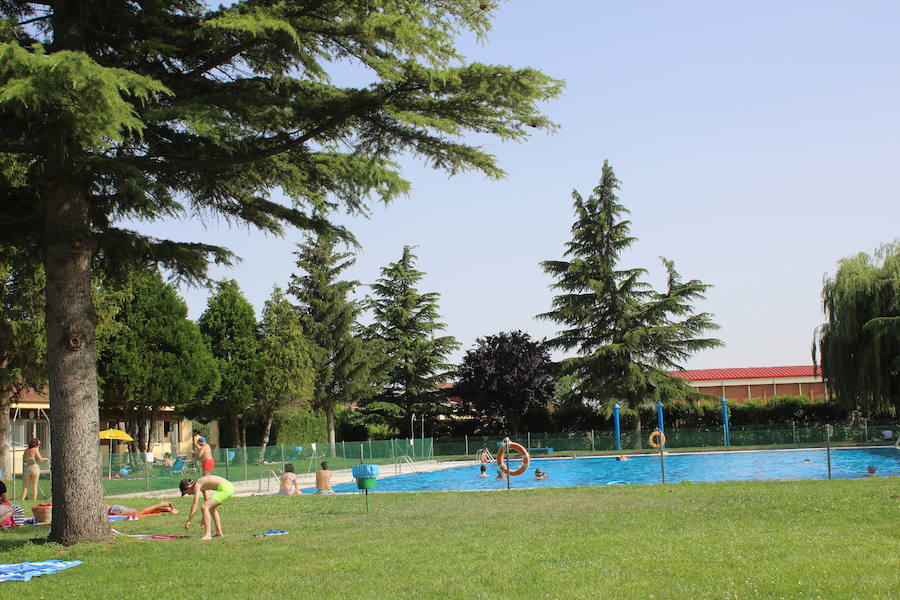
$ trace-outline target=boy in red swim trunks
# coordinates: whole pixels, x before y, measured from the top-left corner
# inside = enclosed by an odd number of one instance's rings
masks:
[[[199,437],[197,441],[198,451],[198,459],[201,464],[202,472],[203,477],[210,474],[213,469],[215,464],[212,456],[211,447],[206,442],[205,437]]]

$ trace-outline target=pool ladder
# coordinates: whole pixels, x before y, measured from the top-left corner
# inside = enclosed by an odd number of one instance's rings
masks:
[[[258,493],[262,493],[262,486],[263,480],[265,477],[266,487],[266,492],[269,492],[270,489],[271,479],[274,478],[278,481],[280,477],[276,474],[274,470],[270,470],[266,471],[260,472],[258,483]]]
[[[404,463],[409,465],[412,472],[419,472],[419,470],[414,462],[410,456],[406,455],[401,455],[396,458],[395,464],[395,473],[402,473],[402,466]]]

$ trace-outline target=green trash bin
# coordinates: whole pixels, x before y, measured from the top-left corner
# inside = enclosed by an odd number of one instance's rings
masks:
[[[358,489],[362,490],[375,489],[376,485],[376,478],[360,478],[356,480],[357,482]]]
[[[375,489],[376,485],[376,478],[380,475],[380,471],[378,465],[370,464],[361,464],[353,467],[352,470],[352,474],[357,482],[358,489],[365,490]]]

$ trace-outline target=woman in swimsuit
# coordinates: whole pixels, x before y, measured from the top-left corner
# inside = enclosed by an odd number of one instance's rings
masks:
[[[38,483],[40,472],[40,468],[39,463],[43,461],[49,462],[49,459],[41,456],[39,449],[41,444],[40,440],[36,438],[32,438],[29,442],[28,446],[23,455],[23,487],[20,501],[24,502],[26,500],[27,492],[30,486],[32,493],[32,499],[37,501]]]
[[[296,495],[300,494],[299,487],[299,481],[294,469],[294,465],[291,463],[284,464],[284,472],[280,478],[280,487],[278,495]]]

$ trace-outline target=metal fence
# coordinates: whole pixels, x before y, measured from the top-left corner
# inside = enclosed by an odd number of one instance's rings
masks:
[[[215,473],[233,481],[267,480],[281,474],[286,464],[291,464],[298,474],[314,473],[326,460],[332,470],[347,469],[362,462],[386,465],[435,459],[473,459],[481,448],[486,448],[494,455],[507,435],[484,435],[433,439],[429,438],[357,441],[340,441],[333,445],[319,443],[257,447],[221,448],[214,449]],[[752,426],[731,426],[727,434],[723,428],[669,428],[665,430],[666,437],[665,448],[669,450],[744,448],[797,448],[830,445],[876,445],[895,444],[900,436],[900,424],[864,422],[850,425],[832,426],[827,434],[825,425],[808,426],[790,422],[776,425]],[[200,466],[192,455],[162,458],[140,453],[102,454],[103,467],[100,474],[106,494],[113,495],[175,488],[181,478],[200,476]],[[534,456],[577,455],[611,452],[628,452],[638,448],[649,449],[648,438],[656,429],[643,429],[639,433],[623,430],[618,438],[614,430],[595,430],[580,432],[526,432],[511,438],[526,447]],[[12,477],[2,474],[13,497],[18,498],[22,488],[22,475],[19,471]],[[46,462],[40,480],[40,492],[45,498],[51,490]]]
[[[730,426],[727,434],[724,428],[665,428],[666,447],[670,449],[703,449],[737,447],[799,447],[822,446],[826,441],[826,426],[789,423],[769,425]],[[648,439],[656,428],[636,432],[623,430],[618,438],[614,430],[597,430],[578,432],[533,433],[527,432],[512,437],[535,454],[610,452],[649,448]],[[894,444],[900,435],[900,423],[862,422],[858,424],[831,426],[830,443],[838,445]],[[436,457],[471,456],[483,447],[494,453],[503,441],[504,435],[439,438],[434,439],[434,452]]]

